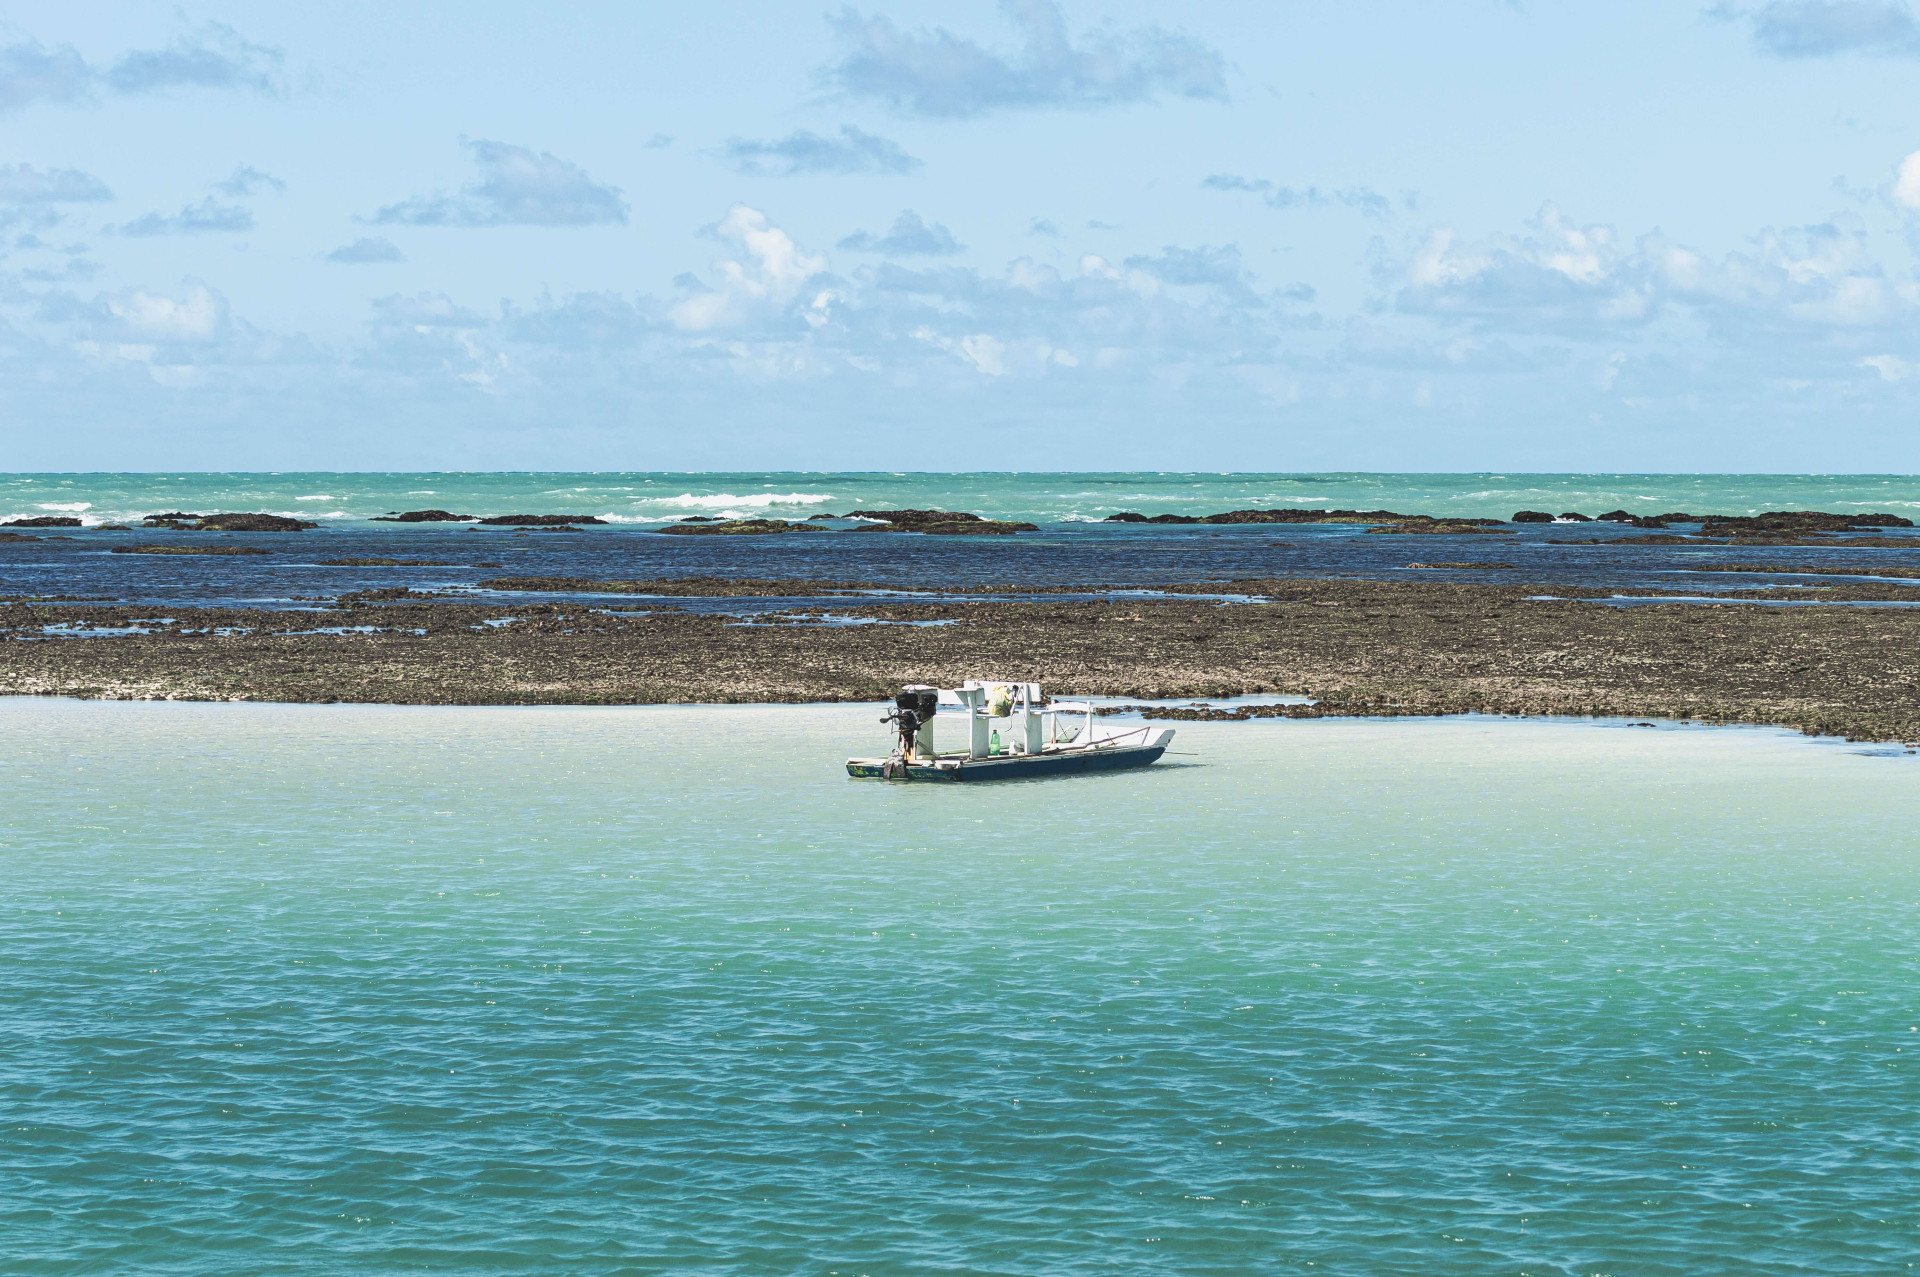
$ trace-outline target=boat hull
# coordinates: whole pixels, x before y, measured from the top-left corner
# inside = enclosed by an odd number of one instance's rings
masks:
[[[1111,771],[1145,767],[1157,761],[1166,751],[1166,743],[1158,742],[1150,745],[1065,751],[1032,755],[1010,755],[986,758],[895,764],[890,775],[886,774],[887,759],[848,759],[847,763],[849,777],[944,782],[1024,779]]]

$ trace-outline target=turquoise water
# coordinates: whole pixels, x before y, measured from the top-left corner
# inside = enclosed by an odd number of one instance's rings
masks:
[[[75,514],[89,523],[123,522],[161,511],[263,510],[327,521],[352,521],[407,509],[438,508],[480,516],[523,513],[591,514],[618,523],[657,523],[693,515],[797,517],[862,508],[941,508],[1041,522],[1102,519],[1118,511],[1203,514],[1238,508],[1352,508],[1505,519],[1519,509],[1596,514],[1616,508],[1647,514],[1675,511],[1733,514],[1785,509],[1905,513],[1920,511],[1920,476],[1536,474],[1211,474],[1163,472],[1059,474],[773,473],[474,473],[100,474],[0,475],[0,521],[46,514]]]
[[[1920,1251],[1920,1024],[1914,838],[1920,763],[1766,732],[1476,720],[1183,725],[1170,760],[1146,772],[975,789],[850,783],[838,763],[881,737],[873,708],[480,709],[127,704],[0,700],[0,1104],[0,1243],[6,1272],[382,1272],[1663,1274],[1904,1271]]]

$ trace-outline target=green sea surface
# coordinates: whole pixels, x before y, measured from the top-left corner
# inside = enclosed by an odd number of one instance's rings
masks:
[[[1682,1274],[1906,1271],[1920,1254],[1919,760],[1767,731],[1495,719],[1182,724],[1169,759],[1141,772],[1037,782],[922,787],[847,780],[841,760],[882,743],[874,707],[427,708],[12,701],[0,702],[0,1264],[7,1273],[683,1273]]]
[[[1753,514],[1768,510],[1820,509],[1843,513],[1891,513],[1920,518],[1920,475],[1632,474],[1215,473],[1162,471],[1087,473],[751,472],[124,473],[0,474],[0,522],[47,515],[78,517],[88,525],[133,521],[158,512],[268,511],[334,525],[406,510],[434,508],[470,515],[587,514],[614,524],[655,525],[692,516],[804,518],[859,509],[937,508],[1040,523],[1098,521],[1120,511],[1201,515],[1242,508],[1341,508],[1504,519],[1521,509],[1594,515],[1622,507],[1632,513]]]

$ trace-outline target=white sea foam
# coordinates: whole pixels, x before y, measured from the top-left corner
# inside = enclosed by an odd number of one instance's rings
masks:
[[[832,494],[801,493],[769,493],[746,495],[726,494],[699,495],[684,493],[676,497],[645,499],[645,504],[669,506],[673,508],[707,510],[729,508],[750,508],[763,510],[776,505],[817,505],[833,500]]]
[[[329,501],[334,499],[330,494],[318,494],[314,495],[299,496],[294,499],[300,501]]]
[[[38,508],[42,510],[69,513],[77,513],[91,509],[91,502],[76,502],[74,503],[39,503]]]

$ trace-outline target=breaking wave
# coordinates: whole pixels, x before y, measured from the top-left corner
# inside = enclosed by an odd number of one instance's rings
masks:
[[[768,493],[745,495],[726,494],[700,495],[685,493],[676,497],[646,499],[643,504],[665,506],[672,508],[704,510],[730,508],[766,509],[778,505],[817,505],[833,500],[832,494],[810,493]]]

